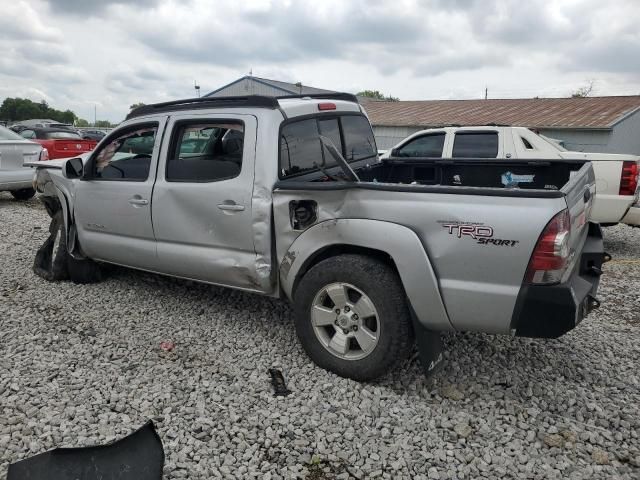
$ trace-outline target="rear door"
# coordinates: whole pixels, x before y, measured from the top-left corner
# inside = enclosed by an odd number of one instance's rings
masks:
[[[155,238],[151,218],[151,199],[157,168],[162,133],[166,122],[166,117],[150,121],[139,120],[113,132],[91,156],[85,167],[86,172],[81,181],[77,182],[74,205],[74,214],[80,245],[87,255],[95,259],[138,268],[154,270],[157,265]]]
[[[168,134],[162,150],[161,161],[154,190],[152,203],[153,225],[156,237],[160,272],[217,284],[253,290],[262,290],[257,277],[253,222],[270,222],[269,218],[254,219],[252,213],[257,120],[253,115],[221,114],[175,115],[171,117],[167,130]],[[271,192],[259,192],[263,197]]]

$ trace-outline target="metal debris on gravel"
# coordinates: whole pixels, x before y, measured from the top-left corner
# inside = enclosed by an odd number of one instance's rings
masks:
[[[8,463],[57,447],[101,444],[122,437],[152,418],[157,425],[167,454],[164,478],[274,478],[384,478],[449,479],[500,478],[636,479],[640,477],[640,229],[618,226],[605,229],[605,248],[615,259],[605,266],[599,294],[603,306],[572,332],[557,340],[539,340],[466,333],[446,335],[446,366],[430,381],[425,380],[415,360],[379,383],[361,384],[335,376],[315,366],[302,351],[295,337],[291,310],[285,302],[229,290],[112,267],[103,283],[78,287],[70,282],[48,283],[31,272],[34,253],[46,237],[49,218],[37,199],[21,203],[0,193],[0,479],[5,477]],[[271,367],[282,370],[293,393],[286,397],[275,397],[266,372]],[[157,346],[168,338],[178,347],[166,353]]]

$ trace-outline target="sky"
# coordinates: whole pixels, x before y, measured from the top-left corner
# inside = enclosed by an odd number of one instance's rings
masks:
[[[195,96],[194,81],[204,94],[247,74],[353,93],[369,88],[405,100],[482,98],[487,88],[489,98],[563,97],[593,81],[593,95],[640,95],[640,0],[327,0],[317,1],[267,0],[0,0],[0,102],[6,97],[26,97],[38,102],[44,99],[54,108],[72,110],[80,117],[91,121],[95,118],[120,122],[135,102],[148,103]]]

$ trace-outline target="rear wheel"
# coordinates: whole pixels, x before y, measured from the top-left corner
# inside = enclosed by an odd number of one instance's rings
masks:
[[[310,269],[300,281],[295,293],[296,327],[297,333],[303,347],[312,360],[320,366],[341,376],[363,381],[375,379],[390,371],[399,360],[406,358],[412,346],[410,316],[404,292],[398,275],[391,267],[377,260],[361,255],[342,255],[322,261]]]
[[[10,192],[13,197],[17,200],[21,200],[22,201],[27,200],[33,197],[36,193],[35,189],[31,188],[23,188],[25,189],[14,190]]]

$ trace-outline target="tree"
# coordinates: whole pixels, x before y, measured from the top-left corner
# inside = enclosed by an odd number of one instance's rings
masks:
[[[589,80],[588,84],[579,88],[575,91],[571,93],[571,98],[584,98],[588,97],[593,93],[594,87],[594,80]]]
[[[89,127],[89,123],[87,120],[80,118],[78,118],[75,123],[75,126],[80,127]]]
[[[95,123],[94,127],[105,128],[109,128],[113,126],[109,121],[105,120],[97,120]]]
[[[13,122],[38,118],[45,118],[54,120],[63,123],[71,124],[75,121],[76,117],[75,113],[70,110],[62,111],[51,108],[46,101],[34,102],[28,99],[18,98],[6,98],[0,107],[0,119],[9,122]]]
[[[139,102],[137,103],[133,103],[135,104],[130,105],[130,110],[134,110],[136,108],[141,107],[146,105],[145,103]]]
[[[396,102],[394,101],[399,101],[399,98],[390,96],[386,96],[377,90],[366,90],[356,93],[357,97],[358,96],[376,99],[377,100],[391,101]]]

